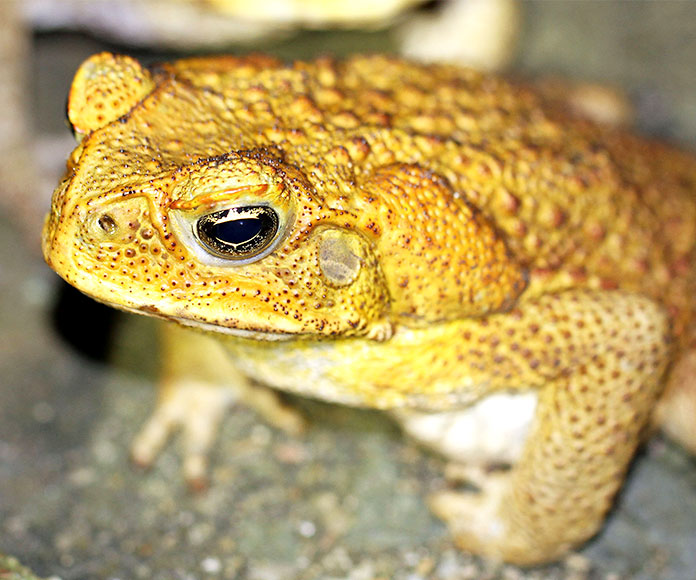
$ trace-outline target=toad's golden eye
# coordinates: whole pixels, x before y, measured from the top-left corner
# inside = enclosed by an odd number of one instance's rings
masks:
[[[271,245],[277,236],[279,225],[279,218],[277,213],[271,208],[267,206],[243,206],[214,212],[203,216],[198,219],[195,226],[196,236],[205,249],[210,253],[221,258],[231,260],[247,260],[259,255]]]

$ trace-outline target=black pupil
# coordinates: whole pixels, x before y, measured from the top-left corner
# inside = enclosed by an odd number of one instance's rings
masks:
[[[234,245],[238,245],[251,240],[261,232],[265,224],[262,222],[269,222],[261,218],[247,218],[228,221],[222,221],[212,225],[210,234],[218,240]]]
[[[231,259],[252,257],[261,252],[274,240],[279,224],[278,216],[274,210],[266,206],[248,206],[215,212],[201,217],[197,223],[197,229],[198,237],[206,248],[218,256]]]

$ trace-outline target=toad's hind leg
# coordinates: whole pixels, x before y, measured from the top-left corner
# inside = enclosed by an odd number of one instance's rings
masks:
[[[528,302],[515,316],[490,320],[481,333],[495,326],[499,336],[513,323],[529,364],[526,385],[537,384],[539,394],[534,418],[520,458],[508,472],[493,472],[473,482],[481,487],[481,493],[446,491],[435,496],[431,504],[435,512],[446,521],[462,549],[523,565],[533,565],[553,560],[596,533],[620,485],[661,390],[663,375],[670,356],[669,323],[662,309],[644,297],[619,292],[603,293],[573,291]]]
[[[184,450],[183,474],[190,486],[196,488],[205,485],[209,454],[225,413],[236,403],[246,404],[259,412],[272,424],[292,433],[300,432],[305,424],[299,414],[282,403],[275,392],[265,387],[253,384],[238,370],[224,348],[211,336],[170,323],[161,323],[160,328],[162,359],[157,406],[155,410],[136,437],[131,448],[132,458],[137,464],[147,466],[153,462],[174,431],[182,430]]]

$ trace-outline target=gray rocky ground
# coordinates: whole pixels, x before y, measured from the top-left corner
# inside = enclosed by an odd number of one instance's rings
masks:
[[[0,552],[14,555],[40,575],[67,579],[184,579],[235,578],[255,580],[320,578],[430,580],[546,578],[619,578],[649,580],[686,580],[696,577],[696,466],[692,458],[659,438],[652,441],[636,461],[625,488],[602,533],[583,550],[557,565],[524,572],[510,566],[496,567],[454,550],[443,526],[429,514],[421,498],[442,484],[441,461],[400,438],[397,428],[377,414],[296,400],[312,425],[304,438],[290,438],[266,426],[250,412],[237,408],[226,421],[214,459],[211,490],[201,495],[187,494],[180,477],[175,443],[148,473],[131,468],[126,447],[153,404],[154,340],[150,321],[123,316],[116,319],[108,362],[99,362],[80,353],[56,332],[56,319],[68,327],[77,325],[94,353],[102,350],[100,339],[113,322],[102,311],[64,297],[60,314],[56,315],[58,282],[37,256],[38,236],[29,243],[10,214],[0,216],[0,445]],[[696,145],[696,2],[528,2],[519,71],[563,74],[624,85],[637,103],[641,128]],[[63,134],[63,106],[70,75],[81,59],[102,45],[84,37],[53,35],[34,39],[34,107],[38,135]],[[281,54],[309,55],[327,47],[377,49],[384,40],[380,35],[314,34],[304,37],[304,44],[274,46]],[[28,578],[30,574],[0,556],[0,578]],[[63,141],[58,139],[37,164],[61,166]]]

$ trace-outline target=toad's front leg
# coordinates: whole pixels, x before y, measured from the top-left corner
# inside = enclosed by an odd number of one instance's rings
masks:
[[[433,508],[448,524],[461,548],[517,564],[532,565],[552,560],[596,534],[620,485],[659,394],[670,354],[669,323],[661,308],[642,296],[622,293],[570,292],[541,298],[524,306],[519,312],[492,318],[480,332],[489,334],[493,326],[498,336],[515,335],[519,340],[504,346],[503,351],[521,353],[527,364],[526,386],[539,385],[537,406],[528,436],[519,459],[509,472],[494,472],[481,483],[482,493],[444,492],[434,498]],[[497,368],[495,376],[505,375],[505,369]],[[514,325],[516,333],[506,332]]]
[[[133,442],[131,454],[137,465],[150,466],[175,430],[181,430],[183,438],[184,477],[193,489],[205,486],[207,479],[208,458],[223,418],[231,406],[238,403],[254,408],[272,424],[292,434],[302,432],[305,422],[298,412],[285,405],[271,389],[253,383],[238,370],[222,346],[210,335],[195,331],[170,323],[161,323],[160,330],[162,360],[157,407]]]

